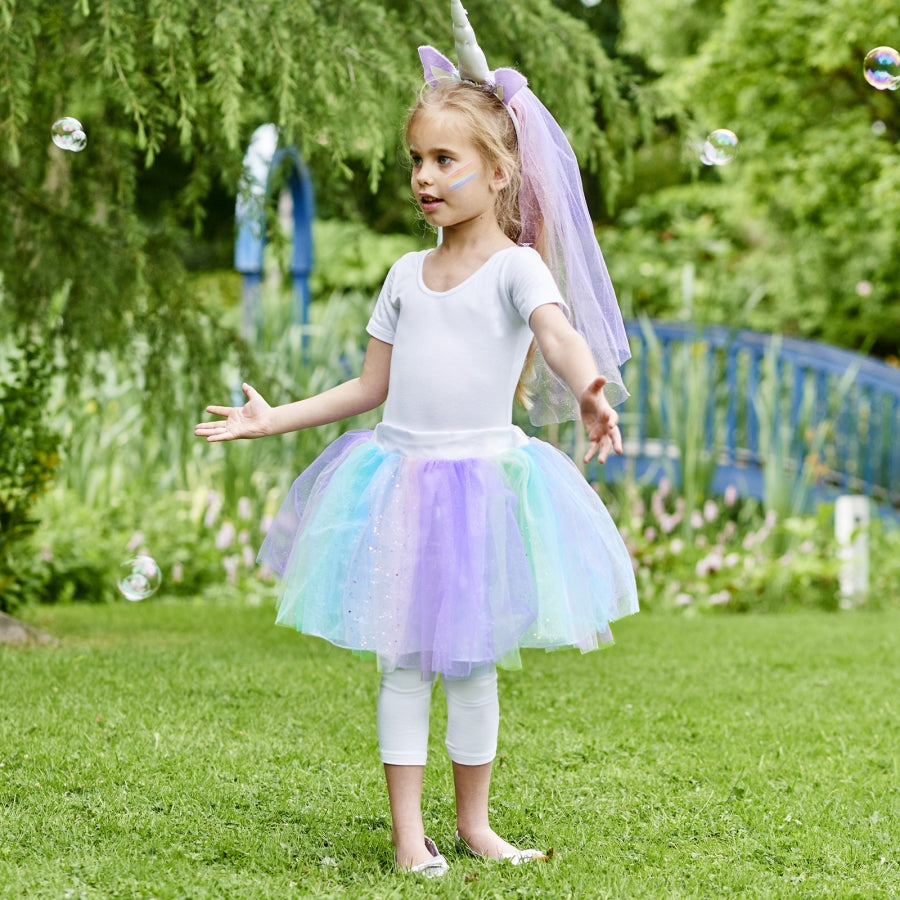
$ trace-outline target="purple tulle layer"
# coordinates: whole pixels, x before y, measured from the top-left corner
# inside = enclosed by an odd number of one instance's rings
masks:
[[[465,677],[486,665],[517,666],[519,648],[575,646],[586,652],[611,639],[609,622],[638,610],[630,556],[602,502],[565,455],[538,439],[490,457],[455,460],[408,457],[382,449],[368,432],[349,432],[333,443],[294,483],[262,546],[258,560],[280,575],[279,623],[377,658],[382,668],[419,668],[425,676]]]

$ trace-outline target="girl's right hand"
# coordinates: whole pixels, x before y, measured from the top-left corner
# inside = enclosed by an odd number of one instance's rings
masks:
[[[224,419],[196,424],[194,434],[206,438],[208,442],[216,442],[263,437],[270,433],[267,427],[271,408],[265,399],[249,384],[243,383],[242,389],[248,401],[241,407],[207,406],[206,412],[224,417]]]

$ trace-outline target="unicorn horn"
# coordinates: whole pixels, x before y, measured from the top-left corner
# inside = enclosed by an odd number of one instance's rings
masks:
[[[468,20],[466,11],[459,0],[451,0],[450,6],[453,32],[458,60],[459,75],[462,80],[469,81],[480,85],[488,80],[490,73],[484,53],[478,45],[475,34]]]

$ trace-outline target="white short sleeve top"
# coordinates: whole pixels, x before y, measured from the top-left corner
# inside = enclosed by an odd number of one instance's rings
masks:
[[[552,302],[566,308],[552,275],[537,252],[530,248],[513,246],[495,253],[478,270],[454,288],[441,292],[426,288],[422,276],[423,262],[430,250],[409,253],[399,259],[388,274],[367,327],[370,336],[393,345],[389,389],[383,415],[383,423],[415,431],[450,431],[501,427],[511,424],[513,397],[533,335],[528,323],[532,312],[539,306]]]

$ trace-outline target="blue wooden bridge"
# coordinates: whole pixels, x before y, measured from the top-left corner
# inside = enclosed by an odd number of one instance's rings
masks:
[[[626,453],[607,462],[607,478],[616,479],[628,471],[640,479],[672,478],[685,489],[702,480],[704,488],[720,494],[731,484],[741,494],[765,500],[777,486],[790,485],[795,505],[809,506],[842,493],[864,493],[886,509],[900,510],[900,369],[859,354],[816,342],[723,327],[700,328],[687,324],[643,320],[626,322],[633,355],[623,371],[632,396],[619,409]]]

